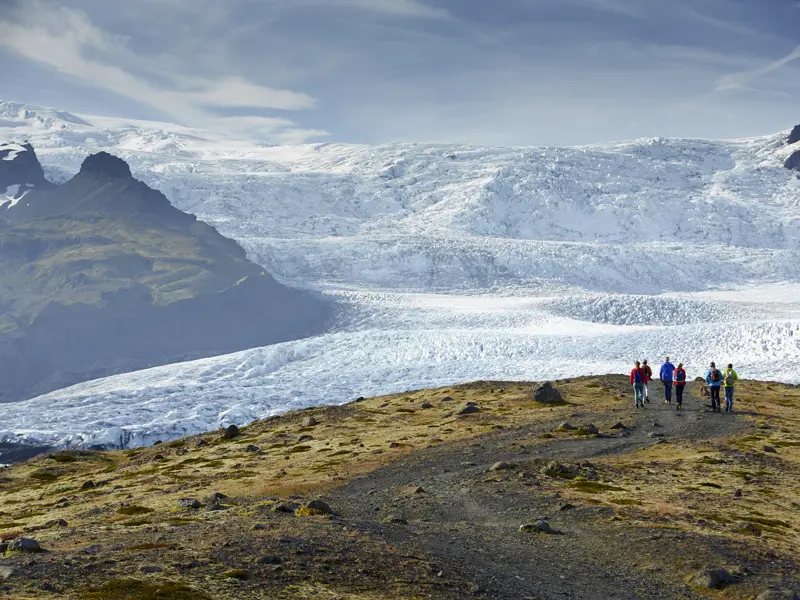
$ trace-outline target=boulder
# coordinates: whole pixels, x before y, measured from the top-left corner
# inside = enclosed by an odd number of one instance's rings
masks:
[[[303,424],[302,422],[303,427],[313,427],[317,425],[318,423],[317,419],[313,417],[309,416],[304,419]]]
[[[503,461],[499,461],[492,465],[489,470],[494,471],[509,470],[515,468],[515,465],[512,463]]]
[[[576,427],[572,425],[572,424],[568,422],[564,422],[557,426],[553,431],[572,431],[576,429]]]
[[[315,499],[308,502],[296,512],[309,515],[334,515],[332,508],[325,502],[319,499]]]
[[[796,143],[800,141],[800,125],[796,125],[793,129],[790,134],[788,141],[788,144],[792,144]]]
[[[561,533],[561,532],[555,529],[545,520],[539,520],[534,523],[521,525],[519,528],[519,533],[540,533],[554,535]]]
[[[384,521],[385,523],[392,524],[398,524],[407,525],[408,523],[407,519],[399,515],[388,515]]]
[[[163,572],[163,568],[156,565],[143,565],[139,567],[139,571],[146,574],[151,574]]]
[[[763,447],[763,451],[766,453],[773,453],[773,454],[777,453],[777,450],[772,446],[766,445],[764,446]]]
[[[281,558],[277,556],[273,555],[266,555],[259,557],[256,561],[257,564],[266,565],[277,565],[283,562]]]
[[[481,411],[477,406],[473,405],[467,405],[461,409],[456,413],[459,415],[468,415],[478,413]]]
[[[258,453],[262,450],[259,446],[252,444],[248,444],[246,447],[246,451],[252,453]]]
[[[736,578],[725,569],[705,569],[697,572],[689,578],[689,583],[694,586],[705,589],[721,589],[730,584],[736,583]]]
[[[420,408],[423,409],[430,409],[434,407],[434,406],[432,403],[425,401],[421,403]]]
[[[214,492],[203,499],[203,501],[206,505],[217,504],[224,500],[228,498],[225,494],[218,492]]]
[[[599,432],[598,428],[592,423],[580,426],[577,430],[577,433],[581,435],[597,435]]]
[[[628,428],[623,424],[619,422],[617,423],[611,427],[611,430],[627,430]]]
[[[33,539],[20,537],[8,542],[7,553],[19,552],[26,553],[37,553],[44,552],[39,543],[39,542]]]
[[[313,436],[306,434],[299,436],[298,441],[296,442],[301,443],[315,440],[314,439]]]
[[[549,404],[559,404],[564,402],[560,392],[550,382],[546,382],[535,387],[532,393],[532,400],[538,403]]]
[[[195,510],[201,508],[201,503],[197,499],[193,498],[182,498],[176,501],[177,507],[183,509],[193,509]]]
[[[797,593],[790,589],[777,589],[773,588],[764,591],[758,595],[756,600],[800,600],[800,597]]]
[[[789,156],[784,165],[787,169],[800,171],[800,150],[793,152],[793,154]]]
[[[225,428],[223,432],[223,439],[232,439],[240,435],[240,431],[238,427],[234,424],[232,424]]]

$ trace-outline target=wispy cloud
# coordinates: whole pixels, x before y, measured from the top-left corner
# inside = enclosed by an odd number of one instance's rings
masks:
[[[316,100],[308,94],[256,84],[239,77],[228,77],[216,80],[178,73],[162,71],[157,62],[135,54],[128,48],[126,38],[110,34],[94,26],[86,14],[41,0],[26,0],[23,10],[9,11],[8,16],[0,16],[0,46],[29,60],[43,64],[59,72],[150,106],[183,124],[214,129],[225,129],[238,133],[270,134],[277,138],[298,140],[303,137],[317,137],[327,132],[297,129],[293,122],[283,119],[261,119],[259,128],[240,120],[220,117],[207,109],[253,108],[257,109],[300,110],[314,108]],[[172,85],[158,84],[170,80]]]
[[[338,0],[338,4],[342,6],[363,9],[398,16],[424,18],[445,18],[451,15],[446,9],[430,6],[418,0]],[[317,3],[321,3],[326,0],[317,0]],[[326,3],[331,4],[330,0]]]
[[[791,53],[780,59],[761,67],[755,69],[732,74],[721,77],[716,82],[714,90],[718,92],[746,89],[750,83],[771,73],[779,69],[800,58],[800,46],[797,46]]]

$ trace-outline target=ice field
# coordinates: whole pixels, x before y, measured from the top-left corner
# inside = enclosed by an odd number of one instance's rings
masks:
[[[136,177],[164,192],[177,207],[197,215],[242,244],[252,259],[288,284],[320,290],[338,302],[338,321],[329,333],[318,337],[88,382],[20,403],[0,406],[1,440],[78,445],[134,446],[251,420],[293,408],[476,379],[542,379],[627,371],[634,359],[648,357],[655,366],[665,353],[686,364],[692,378],[710,361],[734,362],[741,376],[800,383],[800,178],[781,166],[791,151],[784,133],[756,139],[725,141],[652,139],[576,148],[501,148],[434,144],[261,146],[172,125],[72,115],[0,101],[0,140],[33,143],[49,177],[58,182],[74,174],[86,154],[103,149],[127,159]]]

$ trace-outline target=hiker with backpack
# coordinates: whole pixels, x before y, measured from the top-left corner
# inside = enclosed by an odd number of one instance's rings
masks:
[[[733,402],[735,386],[739,379],[738,375],[734,369],[732,364],[729,363],[727,368],[723,374],[723,381],[725,404],[725,412],[733,412]]]
[[[720,401],[720,390],[723,380],[722,372],[716,368],[715,363],[712,361],[705,377],[711,398],[711,406],[712,412],[721,412]]]
[[[648,364],[648,360],[644,359],[641,364],[641,368],[643,372],[644,376],[644,402],[649,403],[649,392],[648,385],[652,378],[653,373],[651,368]]]
[[[644,385],[645,373],[639,361],[635,361],[635,365],[630,374],[630,383],[633,385],[635,402],[635,408],[644,407]]]
[[[671,404],[672,398],[673,376],[676,367],[670,362],[669,356],[667,356],[660,369],[660,379],[664,385],[665,404]]]
[[[686,381],[686,372],[683,367],[683,363],[679,363],[673,374],[673,379],[676,395],[676,410],[682,410],[683,397]]]

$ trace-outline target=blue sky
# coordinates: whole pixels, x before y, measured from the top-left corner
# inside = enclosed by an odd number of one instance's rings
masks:
[[[800,122],[800,0],[439,0],[134,0],[122,3],[105,0],[0,0],[0,97],[86,114],[164,120],[277,142],[326,141],[373,143],[415,140],[507,145],[581,144],[649,136],[736,137],[773,133]]]

